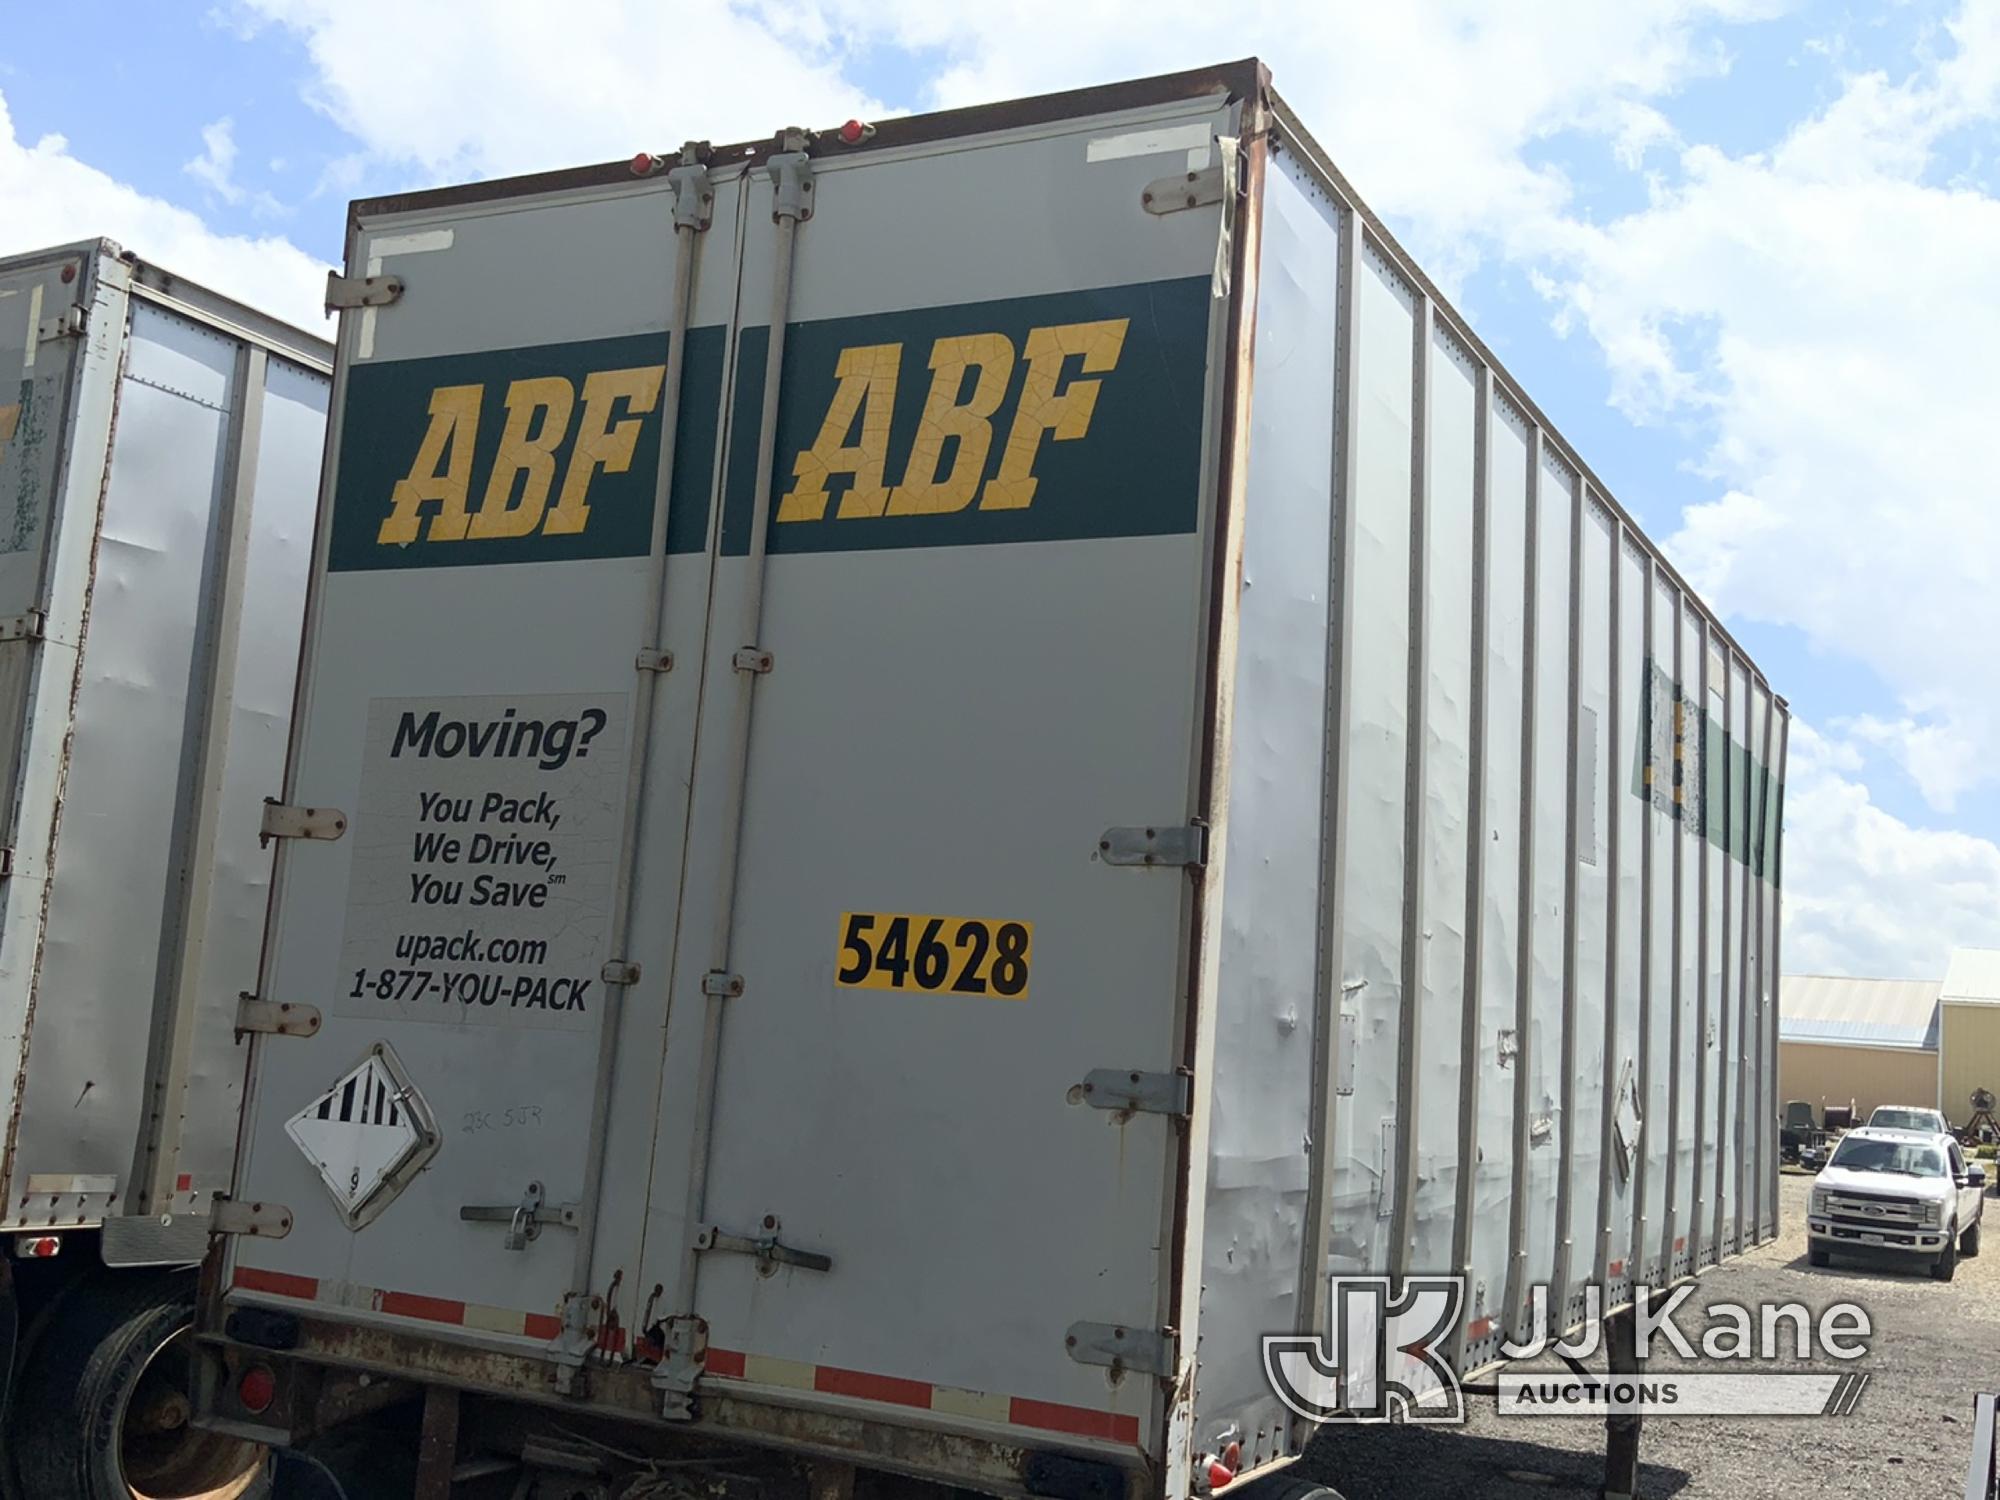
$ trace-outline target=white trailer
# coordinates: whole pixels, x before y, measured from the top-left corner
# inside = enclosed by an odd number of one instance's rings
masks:
[[[1753,664],[1351,190],[1251,62],[1079,93],[367,202],[352,209],[319,535],[262,996],[323,1015],[312,1034],[256,1036],[230,1223],[204,1305],[204,1420],[247,1438],[306,1444],[356,1404],[427,1389],[421,1494],[506,1464],[599,1494],[629,1453],[720,1444],[884,1471],[1008,1494],[1179,1496],[1286,1462],[1312,1429],[1273,1394],[1261,1341],[1325,1326],[1330,1276],[1440,1272],[1464,1283],[1449,1360],[1483,1369],[1544,1296],[1561,1324],[1728,1256],[1775,1233],[1776,852],[1786,712]]]
[[[331,346],[97,240],[0,260],[0,1050],[0,1249],[0,1470],[22,1500],[79,1496],[234,1494],[252,1479],[255,1450],[191,1428],[186,1333],[214,1195],[228,1186],[244,1062],[235,1038],[240,993],[253,988],[269,878],[260,799],[281,785],[329,383]]]

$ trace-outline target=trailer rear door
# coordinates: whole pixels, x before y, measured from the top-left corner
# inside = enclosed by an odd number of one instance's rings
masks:
[[[530,1354],[546,1350],[579,1283],[607,1358],[658,1319],[683,1339],[658,1382],[787,1403],[841,1401],[886,1420],[971,1425],[1021,1441],[1155,1448],[1177,1223],[1192,909],[1205,734],[1226,275],[1222,174],[1238,108],[1218,91],[1179,103],[813,159],[795,232],[778,228],[771,162],[712,162],[713,222],[700,236],[676,453],[663,629],[646,622],[646,530],[659,430],[640,370],[661,365],[674,257],[671,196],[650,182],[448,201],[362,220],[348,273],[401,277],[401,298],[344,318],[334,466],[287,802],[341,813],[340,838],[287,841],[268,961],[267,997],[323,1007],[319,1036],[259,1038],[238,1194],[294,1211],[289,1237],[235,1242],[235,1295],[334,1304],[371,1323]],[[630,944],[610,943],[629,763],[635,652],[670,650],[644,763]],[[764,560],[751,547],[773,310],[786,279]],[[607,1053],[601,970],[636,962]],[[578,1226],[595,1207],[594,1258],[577,1275]]]
[[[1082,120],[919,151],[820,160],[794,255],[762,609],[754,642],[740,632],[775,246],[769,176],[750,185],[735,383],[686,885],[640,1285],[661,1284],[705,1325],[716,1385],[891,1403],[1132,1446],[1151,1433],[1157,1382],[1109,1372],[1172,1368],[1161,1341],[1175,1221],[1191,891],[1182,845],[1198,805],[1219,340],[1228,304],[1217,284],[1220,194],[1171,214],[1148,211],[1148,186],[1215,170],[1235,109],[1213,98],[1149,120]],[[733,801],[735,651],[754,643],[773,663],[755,682],[741,806]],[[1143,1109],[1109,1109],[1120,1087],[1147,1096]]]
[[[614,954],[612,927],[634,756],[635,661],[661,642],[650,582],[676,249],[672,195],[663,179],[600,195],[393,219],[358,230],[349,271],[399,278],[404,294],[344,316],[330,460],[288,803],[328,811],[318,837],[285,839],[263,994],[323,1011],[316,1036],[259,1036],[237,1192],[293,1211],[288,1238],[240,1242],[233,1282],[248,1291],[345,1306],[378,1322],[540,1353],[558,1332],[584,1220],[610,960],[665,977],[693,741],[698,662],[657,677],[641,877],[647,948]],[[707,591],[708,496],[717,445],[724,329],[734,304],[737,184],[717,182],[710,230],[697,236],[667,535],[666,635],[699,641]],[[625,1046],[658,1053],[657,1021]]]

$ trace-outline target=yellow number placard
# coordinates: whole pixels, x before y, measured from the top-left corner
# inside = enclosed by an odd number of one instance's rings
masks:
[[[1028,995],[1032,957],[1033,923],[919,914],[848,912],[841,914],[835,980],[839,987],[1020,1000]]]

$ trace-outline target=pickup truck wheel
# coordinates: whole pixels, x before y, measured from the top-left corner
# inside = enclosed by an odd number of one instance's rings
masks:
[[[12,1444],[22,1494],[49,1500],[236,1500],[258,1482],[264,1451],[256,1445],[192,1427],[192,1367],[189,1334],[194,1308],[195,1274],[114,1272],[77,1287],[58,1322],[37,1342],[16,1393],[14,1432],[35,1437]]]
[[[1959,1255],[1966,1258],[1976,1258],[1979,1252],[1980,1230],[1980,1221],[1976,1221],[1959,1237],[1958,1250]]]
[[[1958,1241],[1955,1230],[1947,1237],[1945,1245],[1931,1269],[1932,1278],[1947,1283],[1953,1279],[1958,1257]]]
[[[1830,1266],[1831,1262],[1830,1252],[1816,1248],[1809,1250],[1809,1264],[1815,1268],[1825,1268]]]

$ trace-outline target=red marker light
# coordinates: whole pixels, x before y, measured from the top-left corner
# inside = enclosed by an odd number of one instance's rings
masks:
[[[61,1242],[59,1236],[41,1236],[17,1240],[17,1255],[21,1258],[51,1258],[59,1253]]]
[[[1241,1441],[1232,1441],[1223,1448],[1220,1461],[1233,1475],[1241,1468]]]
[[[1223,1465],[1220,1460],[1210,1461],[1208,1469],[1209,1484],[1212,1490],[1220,1490],[1234,1481],[1235,1474]]]
[[[265,1412],[272,1405],[276,1395],[276,1382],[274,1372],[267,1366],[259,1364],[249,1367],[240,1378],[237,1392],[240,1405],[253,1415]]]
[[[653,154],[645,152],[636,153],[631,162],[630,169],[633,175],[641,177],[650,175],[656,168],[657,159]]]
[[[855,119],[849,119],[839,128],[839,137],[844,144],[851,146],[859,144],[873,134],[873,127]]]

